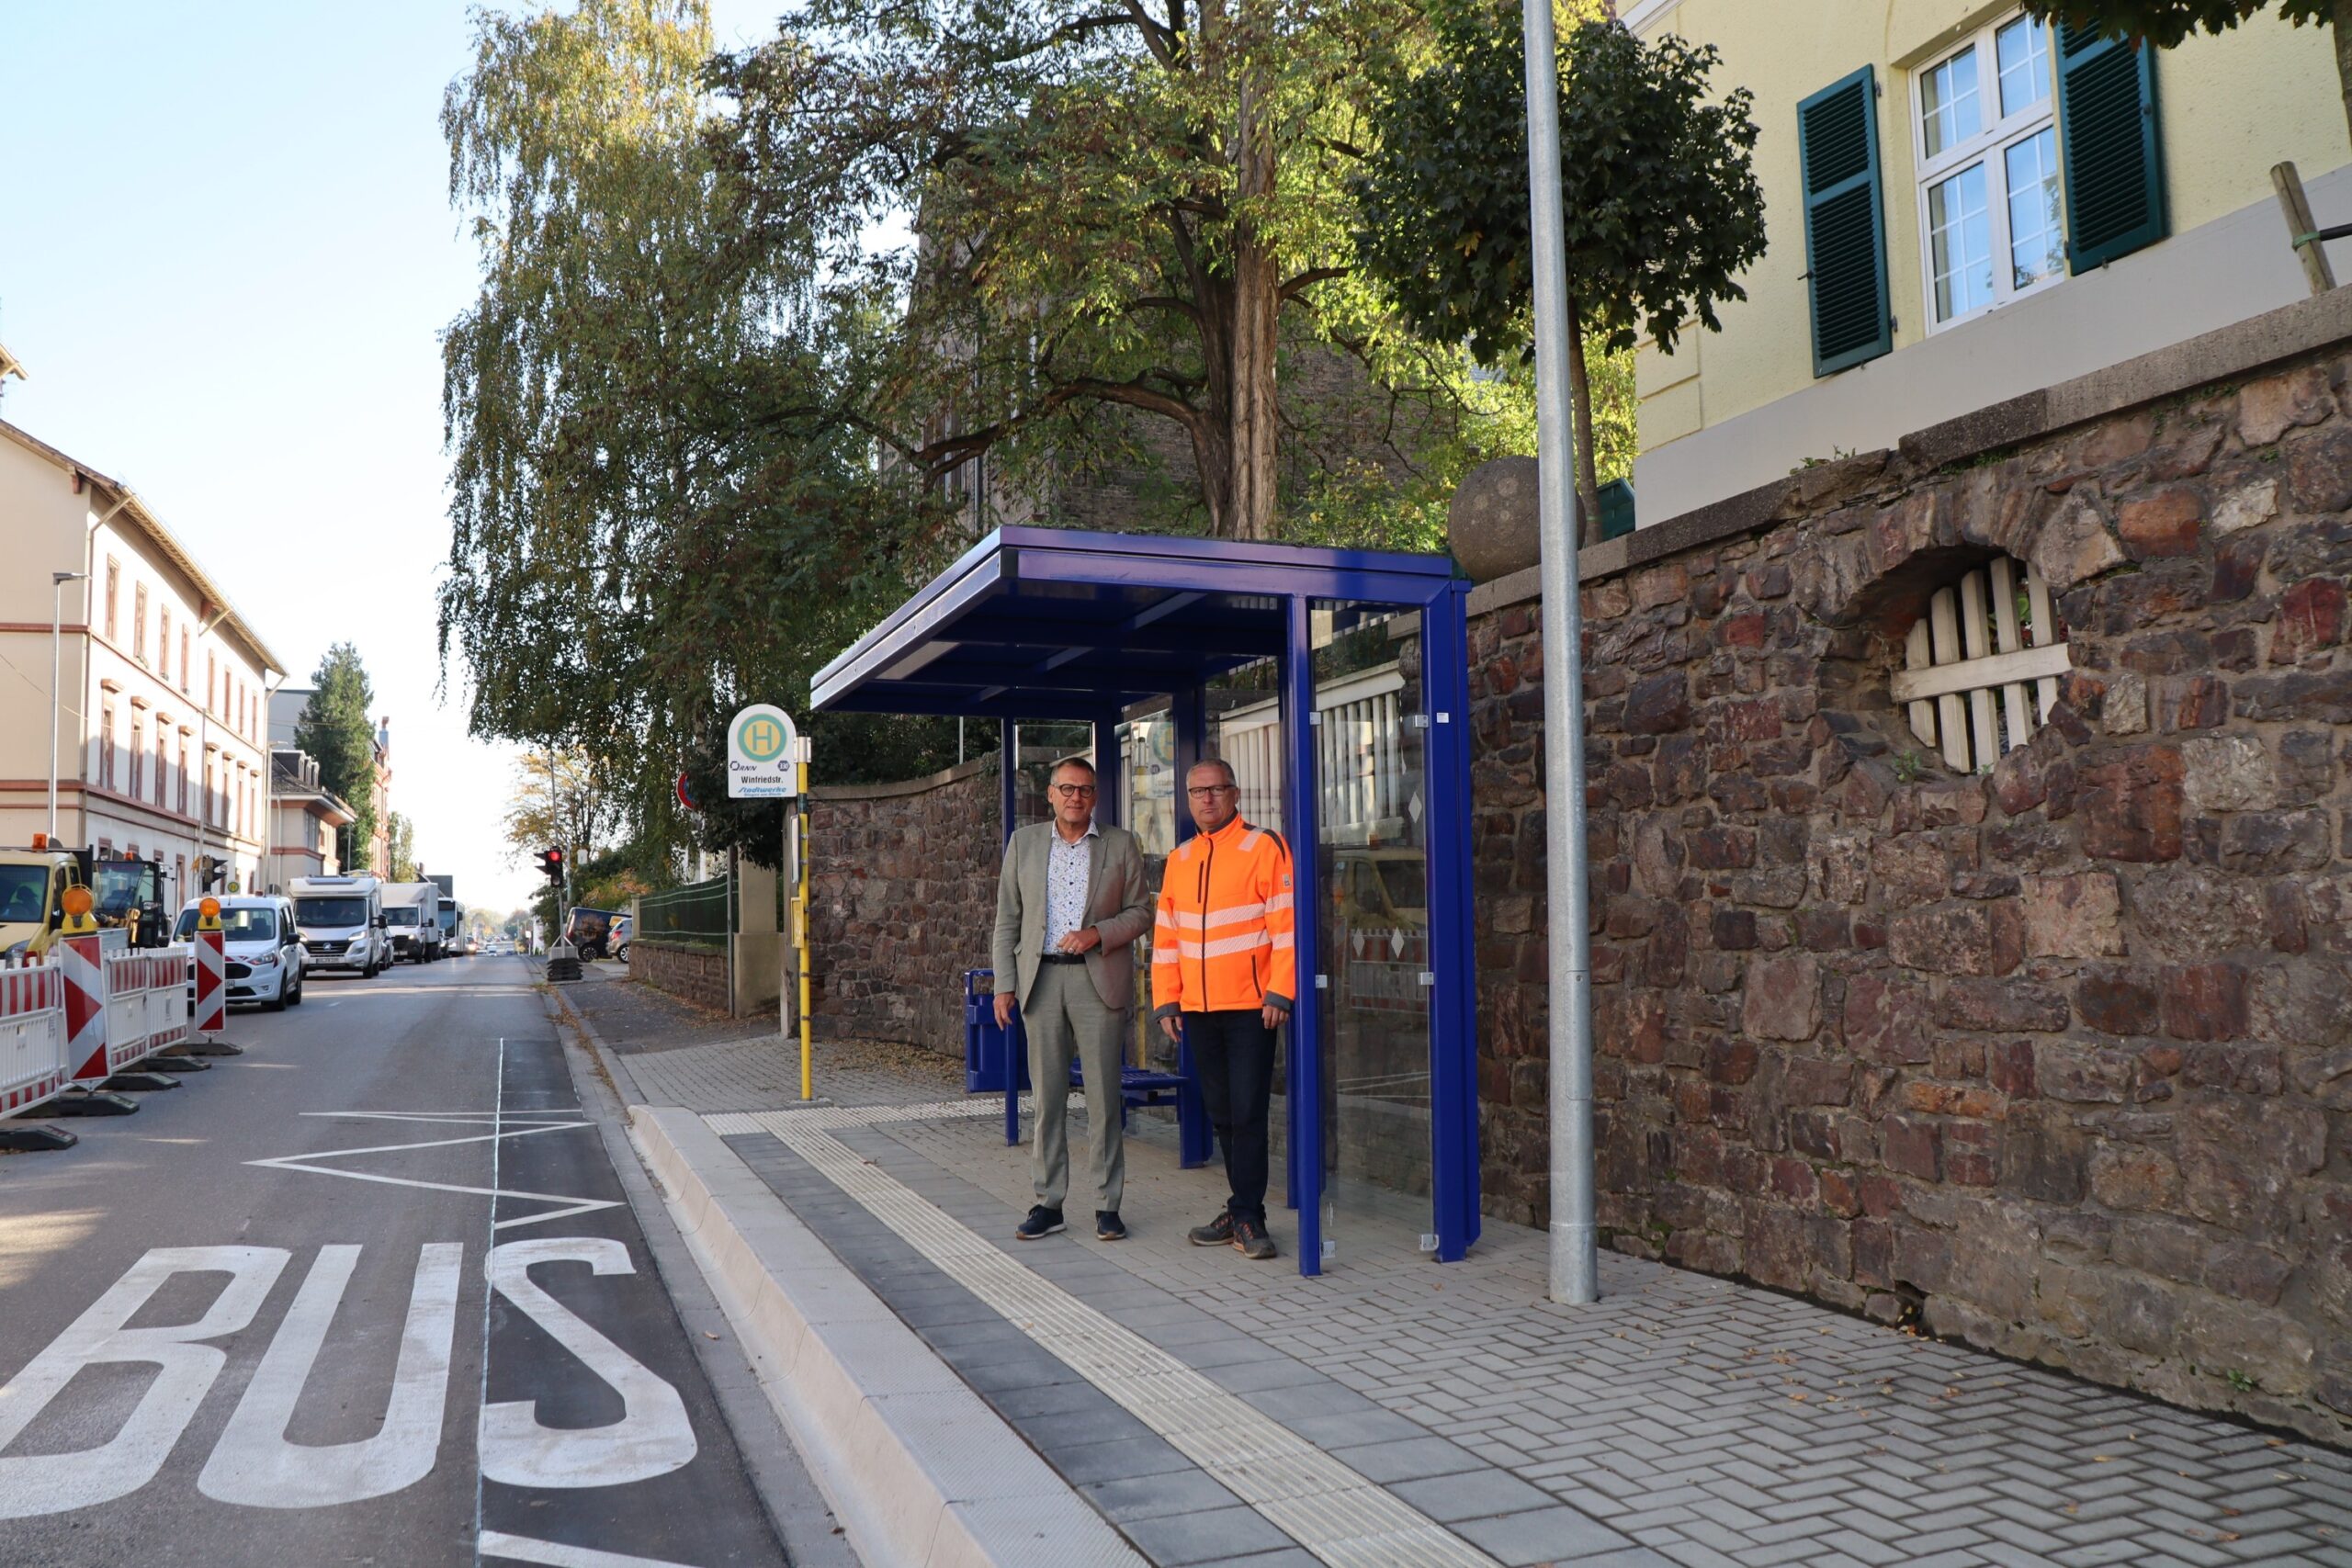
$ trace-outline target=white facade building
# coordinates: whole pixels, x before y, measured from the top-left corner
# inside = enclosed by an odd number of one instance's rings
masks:
[[[229,891],[258,890],[270,812],[266,710],[283,666],[185,547],[128,488],[2,421],[0,427],[0,659],[9,669],[0,675],[0,844],[23,845],[49,826],[52,572],[83,571],[85,580],[63,585],[57,738],[57,835],[65,843],[160,861],[173,903],[193,895],[192,867],[205,854],[225,863]]]

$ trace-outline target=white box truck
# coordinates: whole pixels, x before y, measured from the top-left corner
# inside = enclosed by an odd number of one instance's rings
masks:
[[[333,969],[352,970],[370,978],[391,964],[391,954],[381,899],[381,882],[370,875],[326,875],[293,878],[288,886],[302,942],[305,972]]]
[[[440,919],[441,891],[435,883],[429,882],[389,883],[383,886],[383,904],[394,957],[422,964],[442,956],[443,938]]]

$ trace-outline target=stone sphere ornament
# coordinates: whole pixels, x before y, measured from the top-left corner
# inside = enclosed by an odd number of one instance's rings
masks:
[[[1465,475],[1450,503],[1448,524],[1449,547],[1456,562],[1474,581],[1485,582],[1538,564],[1540,553],[1539,462],[1532,457],[1509,457],[1483,463]]]

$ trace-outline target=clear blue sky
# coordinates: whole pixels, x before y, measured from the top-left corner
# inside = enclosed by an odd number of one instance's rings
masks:
[[[395,807],[415,821],[420,860],[458,877],[460,901],[503,913],[530,891],[498,835],[512,753],[465,738],[459,667],[441,697],[433,599],[447,547],[437,332],[473,297],[473,254],[446,201],[447,163],[436,119],[444,88],[469,62],[468,8],[457,0],[396,0],[370,6],[290,0],[0,0],[0,335],[31,377],[7,385],[0,416],[134,488],[188,545],[301,683],[334,640],[357,643],[393,733]],[[755,40],[772,31],[772,0],[717,0],[712,8],[721,45]]]

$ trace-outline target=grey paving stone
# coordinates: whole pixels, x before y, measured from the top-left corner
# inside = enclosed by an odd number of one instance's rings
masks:
[[[1312,1385],[1282,1387],[1242,1394],[1247,1402],[1269,1416],[1287,1424],[1310,1417],[1337,1415],[1378,1413],[1379,1407],[1374,1402],[1337,1383],[1329,1381]]]
[[[1096,1408],[1021,1417],[1014,1423],[1022,1434],[1042,1449],[1055,1450],[1075,1443],[1119,1441],[1155,1436],[1151,1428],[1129,1412],[1107,1402]]]
[[[1322,1561],[1302,1548],[1291,1547],[1277,1551],[1221,1559],[1202,1565],[1198,1568],[1327,1568]]]
[[[1199,1369],[1214,1382],[1232,1393],[1252,1393],[1280,1387],[1330,1384],[1332,1381],[1316,1369],[1301,1361],[1284,1358],[1231,1362]]]
[[[1573,1562],[1606,1551],[1621,1551],[1637,1543],[1568,1507],[1555,1506],[1489,1517],[1464,1520],[1449,1528],[1493,1557],[1506,1568],[1527,1568],[1535,1563]]]
[[[1558,1506],[1549,1494],[1501,1470],[1489,1468],[1458,1473],[1395,1483],[1388,1486],[1388,1491],[1441,1523]]]
[[[1392,1412],[1375,1409],[1368,1411],[1348,1411],[1323,1416],[1294,1417],[1283,1422],[1290,1430],[1315,1445],[1328,1450],[1335,1447],[1406,1439],[1427,1435],[1427,1429]]]
[[[1368,1480],[1385,1486],[1392,1483],[1455,1474],[1483,1467],[1483,1461],[1453,1443],[1434,1436],[1422,1436],[1355,1446],[1332,1446],[1331,1454]]]
[[[1255,1552],[1263,1553],[1296,1544],[1291,1539],[1251,1507],[1234,1506],[1214,1510],[1176,1514],[1122,1521],[1120,1528],[1154,1563],[1171,1568]]]
[[[1107,1442],[1082,1442],[1043,1448],[1046,1459],[1071,1483],[1079,1484],[1145,1476],[1154,1476],[1195,1469],[1182,1454],[1156,1436]]]
[[[1109,1398],[1091,1383],[1079,1379],[1068,1382],[999,1391],[984,1395],[999,1414],[1018,1424],[1023,1418],[1068,1414],[1080,1411],[1116,1407]]]
[[[1193,1469],[1085,1483],[1078,1489],[1098,1510],[1114,1521],[1154,1517],[1168,1514],[1211,1511],[1238,1505],[1238,1496],[1203,1471]]]

